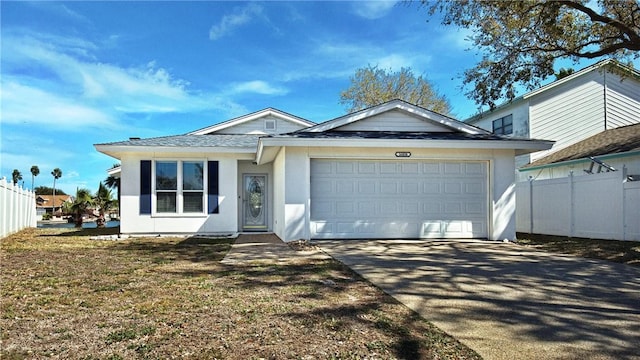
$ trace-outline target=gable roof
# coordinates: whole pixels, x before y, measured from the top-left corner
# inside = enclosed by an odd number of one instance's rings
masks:
[[[640,124],[635,124],[604,131],[551,154],[523,167],[523,169],[529,169],[551,164],[574,160],[583,159],[590,157],[596,157],[609,154],[613,154],[634,151],[640,151]]]
[[[640,79],[640,71],[631,67],[624,65],[613,59],[605,59],[577,71],[561,79],[556,80],[537,89],[530,91],[507,102],[501,104],[490,110],[481,112],[470,117],[464,120],[465,123],[472,123],[480,120],[489,114],[495,113],[501,110],[549,90],[594,71],[606,68],[618,73],[622,73],[633,78]]]
[[[315,125],[315,123],[297,116],[290,114],[274,108],[267,108],[249,114],[234,118],[223,122],[188,133],[185,135],[206,135],[234,126],[268,116],[272,116],[306,127]]]
[[[513,138],[496,135],[490,132],[400,100],[393,100],[382,104],[322,123],[312,127],[285,134],[261,136],[258,141],[258,147],[256,155],[256,163],[263,164],[272,161],[278,153],[278,149],[283,146],[346,147],[381,148],[395,148],[399,146],[398,140],[402,140],[402,146],[409,148],[427,148],[442,149],[447,148],[470,149],[513,149],[517,155],[548,149],[553,145],[553,141]],[[379,130],[365,131],[343,131],[338,128],[394,110],[399,110],[410,114],[424,121],[450,129],[452,131],[383,131]]]
[[[490,132],[462,122],[449,117],[407,102],[398,99],[365,109],[330,120],[308,128],[296,132],[306,132],[315,133],[335,130],[343,126],[384,113],[394,110],[399,110],[414,116],[421,120],[447,128],[453,131],[462,132],[470,134],[489,134]]]
[[[43,208],[53,208],[53,195],[36,195],[36,206]],[[62,195],[56,194],[55,199],[55,207],[61,207],[64,203],[68,201],[72,201],[72,197],[69,195]]]

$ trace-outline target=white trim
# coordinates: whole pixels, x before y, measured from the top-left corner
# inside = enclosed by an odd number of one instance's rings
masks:
[[[255,147],[236,147],[214,146],[205,147],[203,146],[196,147],[182,146],[143,146],[121,145],[95,145],[96,150],[100,152],[115,158],[121,160],[121,156],[125,153],[130,154],[168,153],[175,154],[212,153],[218,154],[223,153],[254,154],[256,153]]]
[[[209,214],[207,213],[208,205],[208,191],[207,187],[208,181],[208,160],[201,158],[194,159],[184,158],[177,159],[173,158],[155,158],[151,160],[152,164],[151,183],[151,218],[161,218],[165,217],[178,218],[186,217],[197,218],[206,218]],[[157,212],[157,197],[158,191],[156,188],[156,168],[157,162],[176,162],[176,190],[168,190],[163,192],[176,192],[176,212]],[[202,212],[184,212],[184,199],[183,194],[185,193],[183,181],[183,166],[185,162],[199,162],[203,164],[203,189],[199,191],[202,192],[202,202],[203,208]],[[197,190],[190,192],[199,192]]]

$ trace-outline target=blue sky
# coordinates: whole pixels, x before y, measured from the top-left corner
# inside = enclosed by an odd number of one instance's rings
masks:
[[[450,100],[454,115],[462,119],[475,113],[478,107],[465,97],[460,75],[480,58],[469,49],[466,31],[443,26],[415,3],[377,1],[373,2],[55,2],[3,2],[1,6],[1,110],[0,117],[1,157],[0,175],[10,179],[13,168],[22,171],[26,188],[31,186],[30,166],[38,165],[42,174],[36,178],[36,185],[53,186],[52,168],[59,167],[63,173],[56,186],[72,194],[77,187],[86,187],[94,191],[116,160],[95,151],[93,144],[124,140],[132,136],[147,137],[181,134],[268,107],[273,107],[316,122],[324,121],[345,114],[345,108],[339,104],[339,93],[349,85],[349,77],[357,68],[373,65],[392,70],[409,67],[418,75],[424,75]]]

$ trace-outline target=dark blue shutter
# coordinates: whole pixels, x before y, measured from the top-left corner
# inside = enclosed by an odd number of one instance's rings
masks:
[[[150,160],[141,160],[140,165],[140,214],[151,214],[151,193],[152,185],[151,187],[152,177],[152,168]]]
[[[219,198],[219,165],[218,161],[209,161],[208,164],[208,214],[215,214],[219,213],[219,206],[218,202]]]

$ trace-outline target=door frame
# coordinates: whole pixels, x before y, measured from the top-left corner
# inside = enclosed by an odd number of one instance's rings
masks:
[[[240,200],[239,204],[240,208],[240,230],[243,232],[268,232],[270,228],[270,204],[269,199],[270,195],[269,186],[269,173],[256,173],[250,172],[248,173],[242,173],[240,182],[241,186]],[[260,176],[264,177],[264,182],[263,189],[264,193],[263,197],[264,201],[262,207],[264,215],[264,226],[258,226],[248,227],[245,221],[245,212],[248,201],[245,197],[245,189],[247,184],[244,182],[251,176]]]

